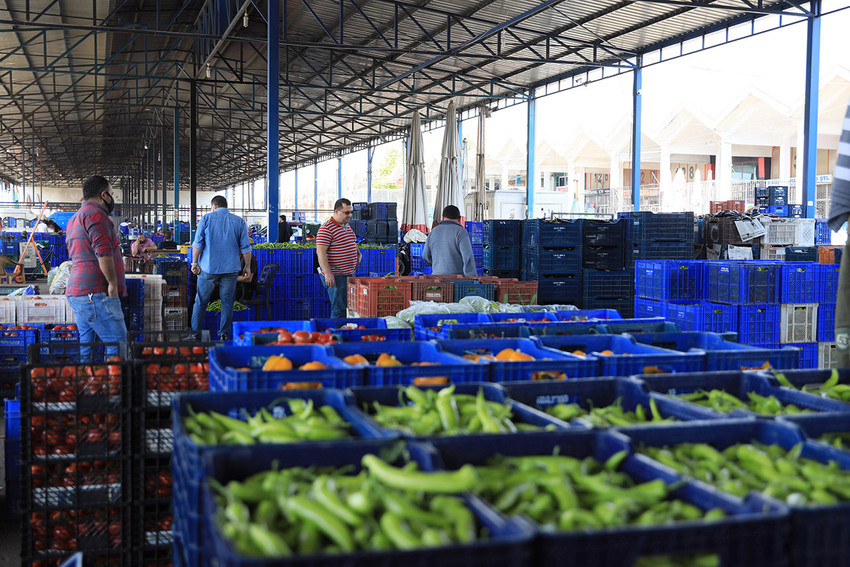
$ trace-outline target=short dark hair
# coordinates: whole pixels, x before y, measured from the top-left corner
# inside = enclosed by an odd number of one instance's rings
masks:
[[[461,216],[460,212],[457,206],[452,205],[448,205],[443,209],[442,216],[447,219],[452,220],[460,220]]]
[[[346,206],[351,206],[351,201],[345,198],[339,198],[334,204],[334,211],[338,211],[343,209],[343,206],[348,205]]]
[[[83,198],[87,200],[99,197],[102,192],[108,190],[110,186],[109,181],[101,175],[96,175],[88,178],[83,184]]]
[[[280,214],[280,219],[284,221],[288,220],[287,219],[285,214]]]
[[[173,235],[171,231],[165,231],[164,234],[164,238],[172,238]]]
[[[226,208],[228,207],[227,201],[225,197],[220,195],[214,196],[211,201],[211,204],[217,207]]]

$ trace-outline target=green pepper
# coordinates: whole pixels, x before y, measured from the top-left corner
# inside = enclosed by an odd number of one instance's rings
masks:
[[[340,519],[347,524],[355,527],[363,523],[363,519],[359,516],[343,502],[339,495],[335,492],[332,479],[325,475],[321,475],[314,480],[312,487],[312,491],[316,500]]]
[[[262,556],[270,557],[279,556],[287,556],[292,554],[292,551],[285,541],[280,535],[254,523],[249,523],[247,532],[250,539]]]
[[[414,471],[407,471],[391,466],[375,455],[367,454],[361,460],[363,466],[380,481],[390,486],[404,490],[408,490],[441,493],[455,493],[469,491],[477,484],[477,474],[475,468],[470,465],[465,465],[456,471],[446,472],[434,472],[426,473]]]
[[[413,534],[404,527],[402,519],[398,516],[390,512],[386,512],[381,516],[380,523],[381,528],[384,534],[392,544],[399,549],[406,550],[422,547],[422,542]]]
[[[348,527],[331,512],[319,503],[303,495],[296,495],[285,500],[286,508],[291,514],[313,522],[316,527],[345,551],[354,551],[354,544],[352,535]]]

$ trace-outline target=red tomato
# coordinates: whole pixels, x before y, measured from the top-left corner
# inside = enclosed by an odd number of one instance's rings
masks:
[[[296,345],[297,344],[306,344],[310,342],[312,338],[310,332],[302,330],[299,330],[292,334],[292,337]]]

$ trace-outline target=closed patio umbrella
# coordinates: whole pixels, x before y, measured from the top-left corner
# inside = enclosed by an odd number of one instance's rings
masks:
[[[456,107],[454,101],[451,101],[448,106],[442,147],[439,179],[435,203],[432,226],[435,226],[441,222],[443,209],[450,204],[458,207],[462,223],[465,219],[464,198],[462,190],[460,168],[460,144],[458,138],[458,129]]]
[[[409,138],[404,189],[404,203],[401,226],[401,232],[417,229],[426,234],[430,230],[427,223],[427,210],[423,147],[419,113],[415,111],[413,117]]]

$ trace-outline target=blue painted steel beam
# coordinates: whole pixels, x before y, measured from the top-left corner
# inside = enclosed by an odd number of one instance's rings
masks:
[[[338,159],[338,180],[337,178],[338,186],[338,194],[337,199],[342,198],[342,159],[340,156]]]
[[[179,216],[178,216],[180,201],[180,147],[179,124],[179,110],[176,106],[173,110],[173,164],[174,172],[173,176],[174,196],[174,209],[173,213],[174,229],[175,234],[174,239],[176,242],[180,242],[179,235]]]
[[[631,179],[633,210],[640,211],[640,184],[641,162],[641,109],[642,69],[642,57],[638,55],[634,69],[633,96],[632,150],[631,163],[632,161],[632,174]]]
[[[295,181],[294,186],[295,191],[294,198],[294,210],[298,211],[298,169],[297,164],[294,169],[294,177]]]
[[[268,0],[267,9],[268,50],[267,65],[268,88],[267,95],[267,176],[269,180],[268,237],[269,242],[278,242],[279,193],[280,181],[279,152],[279,50],[278,46],[280,38],[280,0]]]
[[[367,148],[367,202],[371,203],[372,197],[372,170],[373,160],[375,148],[370,142]]]
[[[535,218],[534,207],[534,197],[536,173],[535,168],[536,121],[536,106],[537,100],[533,95],[533,90],[528,101],[527,116],[527,218],[531,219]]]
[[[802,200],[806,218],[815,218],[817,152],[819,68],[820,64],[821,15],[821,0],[814,0],[810,3],[812,15],[808,18],[807,36],[806,81],[805,85],[803,169],[802,174],[798,176],[798,183],[802,180]]]
[[[314,202],[313,200],[315,218],[318,222],[318,161],[314,161],[313,167],[314,185]]]

